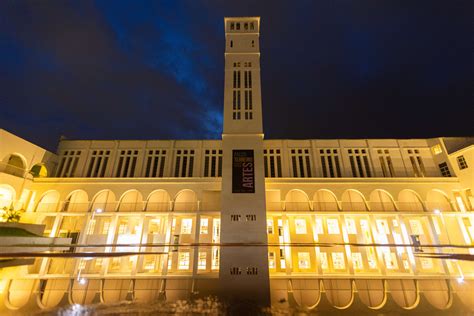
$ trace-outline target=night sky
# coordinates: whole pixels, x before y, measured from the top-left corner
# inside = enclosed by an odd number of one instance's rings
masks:
[[[61,134],[72,139],[219,139],[222,131],[224,37],[223,16],[261,16],[261,59],[265,138],[406,138],[474,135],[473,104],[473,1],[406,1],[351,1],[255,1],[129,1],[1,0],[0,5],[0,127],[53,151]]]

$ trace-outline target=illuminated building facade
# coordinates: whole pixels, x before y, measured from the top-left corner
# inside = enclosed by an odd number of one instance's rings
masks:
[[[225,18],[226,42],[225,63],[224,124],[222,140],[61,140],[56,155],[0,129],[0,205],[26,209],[22,221],[46,225],[45,234],[52,237],[72,237],[74,243],[90,246],[79,248],[75,252],[143,252],[143,255],[79,259],[63,258],[37,259],[34,265],[0,271],[1,308],[8,310],[47,308],[67,303],[88,304],[98,302],[112,303],[123,300],[150,301],[165,297],[170,300],[200,295],[224,293],[271,303],[275,306],[297,306],[317,310],[399,311],[414,309],[452,312],[473,309],[474,265],[471,261],[434,259],[427,254],[474,254],[473,138],[293,140],[263,140],[259,42],[260,18]],[[463,246],[459,248],[427,247],[450,244]],[[238,246],[242,243],[254,244],[250,247]]]

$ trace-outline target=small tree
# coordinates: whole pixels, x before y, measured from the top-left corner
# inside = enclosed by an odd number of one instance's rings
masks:
[[[24,210],[23,209],[17,210],[14,209],[12,205],[10,208],[4,207],[3,208],[4,213],[2,214],[2,218],[5,222],[12,223],[16,223],[20,221],[22,213]]]

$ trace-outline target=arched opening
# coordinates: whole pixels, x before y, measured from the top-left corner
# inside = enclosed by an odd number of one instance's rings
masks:
[[[326,279],[328,280],[323,280],[324,288],[326,292],[327,297],[330,303],[335,307],[339,309],[346,309],[352,304],[354,296],[352,284],[352,280],[336,280]]]
[[[104,211],[110,212],[115,211],[116,203],[116,198],[114,193],[110,190],[103,190],[96,194],[92,201],[91,210],[93,212],[95,212],[99,210]]]
[[[443,310],[449,308],[452,301],[452,294],[447,281],[445,280],[418,280],[419,289],[427,299],[429,303],[439,310]]]
[[[388,287],[394,301],[401,307],[408,310],[416,307],[419,301],[418,297],[419,293],[416,284],[416,280],[387,280]]]
[[[36,164],[31,168],[30,172],[33,176],[35,178],[41,178],[46,177],[48,176],[48,172],[47,169],[44,164]]]
[[[59,202],[60,195],[58,191],[53,190],[45,193],[41,198],[37,206],[36,211],[39,212],[55,212],[58,210]]]
[[[375,309],[381,308],[384,303],[385,303],[386,299],[386,293],[384,284],[384,280],[366,280],[362,279],[358,280],[356,278],[355,282],[358,294],[360,299],[364,304],[370,308]]]
[[[443,192],[439,190],[430,190],[427,195],[426,203],[427,205],[427,209],[430,211],[438,210],[441,211],[453,211],[453,209],[450,202],[451,202],[448,196]]]
[[[144,208],[143,198],[142,195],[139,191],[135,190],[131,190],[126,192],[122,195],[122,196],[119,203],[118,210],[119,212],[123,212],[142,211]]]
[[[310,204],[309,199],[306,193],[300,190],[294,189],[295,190],[291,190],[286,194],[285,201],[285,210],[288,211],[309,211],[310,209]]]
[[[359,191],[351,189],[349,189],[344,192],[342,196],[342,210],[345,211],[367,211],[367,206],[366,201],[363,195]]]
[[[405,189],[400,192],[398,196],[398,209],[401,211],[406,211],[419,212],[424,211],[424,207],[421,199],[417,193],[411,190]]]
[[[89,205],[88,196],[86,192],[82,190],[76,190],[69,194],[69,195],[66,199],[62,208],[62,211],[67,212],[87,212],[88,210]]]
[[[157,212],[155,211],[162,212],[166,212],[170,210],[170,197],[167,191],[163,190],[156,190],[151,193],[148,197],[146,207],[146,211]]]
[[[323,189],[316,192],[313,197],[313,209],[316,211],[338,211],[339,207],[338,206],[337,199],[335,195],[332,191],[324,189]]]
[[[197,196],[195,192],[191,190],[182,190],[176,195],[174,203],[174,211],[183,211],[181,212],[190,211],[196,211],[197,209]]]
[[[41,304],[46,308],[52,308],[57,306],[63,300],[65,295],[67,295],[68,290],[70,281],[67,279],[59,279],[57,280],[53,279],[48,280],[43,280],[40,282],[45,282],[44,286],[40,286],[40,293]]]
[[[24,158],[18,154],[10,154],[8,158],[4,160],[5,165],[4,166],[4,172],[13,175],[23,177],[25,173],[26,163]]]
[[[379,189],[375,189],[377,190],[372,191],[370,195],[370,206],[372,211],[395,211],[396,209],[393,198],[387,191]]]
[[[14,202],[16,197],[16,193],[13,187],[12,187],[8,185],[2,185],[4,184],[0,185],[0,209],[2,209],[5,207],[9,208]]]

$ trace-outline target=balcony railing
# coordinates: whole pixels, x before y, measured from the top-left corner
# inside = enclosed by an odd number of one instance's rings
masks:
[[[0,173],[4,173],[9,174],[15,176],[24,178],[28,176],[29,172],[26,170],[22,168],[17,167],[6,163],[0,162]]]

